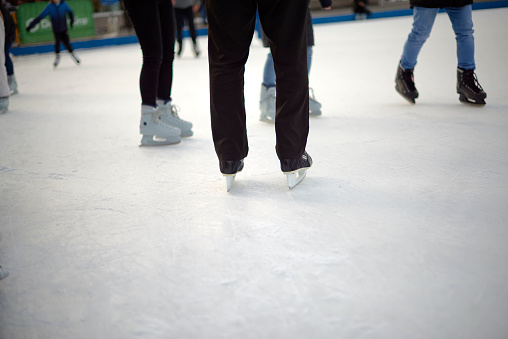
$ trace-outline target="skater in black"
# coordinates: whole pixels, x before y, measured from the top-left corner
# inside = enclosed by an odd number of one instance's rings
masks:
[[[368,0],[353,0],[353,10],[355,14],[355,19],[358,20],[366,19],[367,17],[371,15],[371,11],[367,8]]]
[[[185,21],[189,28],[189,30],[193,45],[193,50],[196,57],[199,57],[200,51],[197,41],[197,35],[195,26],[194,21],[194,12],[199,11],[199,5],[197,0],[173,0],[176,20],[177,38],[178,45],[177,56],[181,56],[183,49],[183,38],[182,33]]]
[[[242,170],[248,151],[245,105],[244,100],[244,72],[255,27],[257,10],[265,33],[269,40],[277,77],[276,90],[276,151],[281,164],[282,173],[286,174],[290,189],[303,179],[307,168],[311,166],[313,159],[305,152],[309,128],[309,94],[307,64],[306,23],[309,0],[206,0],[209,30],[209,61],[211,116],[212,135],[222,174],[226,176],[228,191],[236,173]]]
[[[456,36],[458,66],[457,71],[457,84],[456,89],[461,102],[470,103],[478,105],[485,105],[486,94],[480,85],[475,74],[474,42],[471,0],[410,0],[410,4],[413,9],[413,28],[404,46],[403,53],[396,74],[396,90],[409,102],[414,103],[419,94],[415,86],[413,73],[420,50],[430,34],[437,14],[440,8],[444,8],[448,15]]]
[[[139,82],[142,102],[141,109],[140,134],[143,135],[140,145],[168,145],[180,142],[180,137],[188,137],[193,135],[192,124],[179,118],[176,108],[172,103],[171,93],[173,77],[173,70],[175,35],[175,27],[173,6],[171,0],[124,0],[124,6],[135,30],[143,55],[143,62]]]

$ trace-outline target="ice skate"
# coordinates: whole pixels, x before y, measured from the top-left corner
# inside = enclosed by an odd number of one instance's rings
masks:
[[[80,59],[72,52],[70,53],[71,57],[76,64],[79,65],[80,63]]]
[[[398,93],[411,103],[414,104],[417,97],[418,99],[419,94],[415,86],[414,82],[413,69],[409,69],[405,70],[399,63],[397,70],[395,81],[396,85],[395,87]]]
[[[8,76],[8,82],[11,96],[18,93],[17,83],[16,78],[14,74]]]
[[[0,97],[0,114],[6,113],[8,111],[9,101],[9,96],[5,96],[7,97]]]
[[[174,105],[169,101],[165,104],[163,100],[157,100],[157,109],[159,113],[159,119],[164,123],[170,126],[176,127],[176,128],[180,129],[181,133],[180,137],[189,137],[193,135],[192,127],[193,127],[192,123],[184,120],[179,117],[178,112],[178,107]]]
[[[261,111],[260,120],[266,122],[271,123],[275,123],[276,103],[275,99],[276,87],[271,87],[267,88],[266,86],[262,85],[261,88],[260,111]]]
[[[311,95],[309,95],[309,114],[311,115],[318,116],[322,114],[321,109],[322,105],[315,99],[314,92],[312,88],[309,88]]]
[[[147,146],[168,145],[180,143],[180,129],[166,124],[161,121],[158,113],[154,107],[142,105],[142,111],[140,123],[140,133],[143,135],[140,146]]]
[[[235,179],[236,173],[241,172],[244,166],[244,160],[242,159],[243,160],[231,161],[221,161],[219,162],[220,170],[224,177],[226,178],[227,192],[229,192]]]
[[[60,61],[60,54],[56,54],[55,59],[53,65],[55,69],[58,65]]]
[[[475,105],[479,106],[483,106],[487,103],[484,100],[487,96],[477,79],[474,69],[468,70],[457,68],[457,92],[459,95],[459,99],[461,102]]]
[[[305,178],[307,170],[312,166],[312,159],[309,154],[305,151],[301,158],[295,159],[285,159],[281,160],[281,170],[286,176],[289,189],[293,188],[301,182]]]
[[[200,50],[198,44],[197,46],[197,42],[193,42],[193,50],[195,54],[196,59],[198,56],[199,58],[200,52]]]

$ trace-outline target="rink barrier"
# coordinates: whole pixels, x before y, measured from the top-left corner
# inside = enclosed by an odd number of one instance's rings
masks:
[[[137,37],[134,35],[133,36],[117,37],[113,38],[95,39],[79,41],[71,41],[72,45],[74,49],[84,49],[138,43]],[[54,43],[46,44],[26,46],[19,46],[11,48],[11,52],[14,56],[44,53],[54,53]],[[313,24],[319,24],[355,21],[355,14],[349,15],[343,15],[320,17],[313,18]],[[374,19],[407,16],[412,15],[412,9],[397,10],[380,12],[373,12],[368,20]],[[498,8],[508,7],[508,0],[503,0],[499,1],[489,1],[472,4],[473,10],[491,9]],[[207,28],[197,29],[197,36],[205,36],[209,33]],[[182,36],[187,37],[190,36],[188,31],[184,31]]]

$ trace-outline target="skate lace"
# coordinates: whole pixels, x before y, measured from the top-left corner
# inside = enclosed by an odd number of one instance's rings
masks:
[[[479,82],[475,73],[473,72],[469,74],[464,74],[464,82],[469,88],[475,92],[479,92],[483,91],[483,89],[479,83]]]
[[[174,117],[179,120],[183,120],[179,117],[178,112],[181,110],[179,106],[173,105],[171,105],[171,113],[173,116]]]

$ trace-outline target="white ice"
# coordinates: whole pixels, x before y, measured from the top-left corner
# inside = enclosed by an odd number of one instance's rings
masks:
[[[420,55],[414,76],[421,97],[412,106],[393,90],[396,67],[413,18],[407,17],[315,25],[316,44],[309,83],[323,106],[323,116],[311,119],[307,150],[315,162],[302,183],[289,191],[274,150],[274,126],[259,121],[258,101],[266,52],[257,37],[253,42],[245,76],[246,105],[250,153],[229,194],[211,141],[206,36],[199,39],[203,55],[195,59],[186,40],[182,58],[174,61],[173,100],[181,109],[180,116],[194,123],[194,135],[175,146],[139,148],[140,98],[138,84],[141,56],[138,44],[77,51],[83,62],[77,67],[65,53],[57,70],[52,69],[52,54],[18,57],[14,60],[20,93],[10,99],[9,111],[0,117],[0,263],[11,275],[0,283],[0,338],[444,338],[508,338],[508,66],[508,9],[474,11],[477,75],[488,96],[482,109],[461,104],[455,91],[456,73],[455,40],[447,14],[439,14],[432,33]]]

